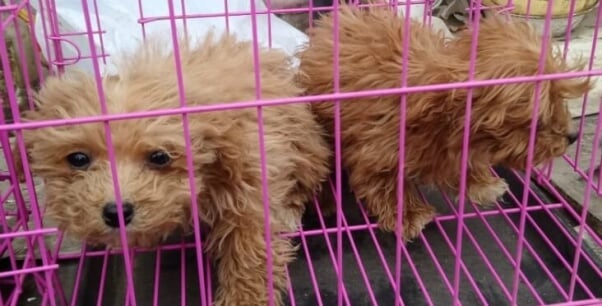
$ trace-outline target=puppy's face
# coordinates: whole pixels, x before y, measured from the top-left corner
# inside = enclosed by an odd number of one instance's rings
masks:
[[[182,123],[179,116],[145,119],[135,119],[109,122],[116,164],[111,165],[104,124],[100,123],[44,128],[24,132],[32,171],[45,181],[45,204],[47,214],[56,221],[61,229],[92,244],[119,245],[119,223],[113,171],[115,172],[123,205],[123,215],[129,244],[136,246],[153,246],[179,228],[187,228],[190,223],[191,194],[188,177]],[[85,75],[74,74],[61,80],[49,79],[39,95],[39,110],[26,115],[29,120],[42,120],[74,118],[101,114],[94,81]],[[154,92],[132,86],[120,86],[117,82],[109,81],[104,84],[109,112],[127,112],[151,109],[161,96]],[[206,162],[214,157],[208,156],[196,156]]]

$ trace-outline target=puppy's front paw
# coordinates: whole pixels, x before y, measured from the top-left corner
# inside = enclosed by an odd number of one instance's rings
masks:
[[[411,208],[405,208],[409,210],[404,213],[403,224],[403,239],[405,242],[410,241],[420,235],[423,229],[432,221],[436,214],[435,209],[431,206],[427,204],[423,204],[423,205]],[[381,230],[389,232],[395,232],[397,225],[397,214],[396,212],[392,214],[379,216],[378,223]]]
[[[502,179],[496,178],[494,182],[489,184],[476,184],[469,187],[468,194],[469,199],[475,203],[481,205],[492,205],[502,197],[508,190],[508,184]]]
[[[405,242],[411,241],[415,238],[419,236],[426,226],[428,224],[432,221],[436,214],[435,208],[428,204],[424,204],[423,206],[415,208],[407,213],[403,221],[404,223],[403,225],[404,229],[403,238]]]

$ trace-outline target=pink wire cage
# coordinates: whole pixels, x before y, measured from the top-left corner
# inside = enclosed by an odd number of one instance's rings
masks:
[[[551,181],[552,164],[539,168],[529,166],[524,173],[499,169],[493,171],[514,184],[505,202],[486,209],[465,203],[462,186],[458,206],[445,196],[434,195],[443,205],[440,213],[414,243],[405,246],[397,235],[381,233],[360,202],[343,210],[342,201],[354,202],[351,193],[345,190],[341,158],[340,119],[335,117],[335,171],[331,184],[337,203],[335,220],[327,220],[318,210],[313,223],[294,233],[285,233],[300,243],[297,260],[287,268],[288,294],[284,299],[288,305],[587,305],[602,305],[602,261],[593,250],[602,247],[601,230],[587,222],[590,202],[602,193],[602,181],[595,176],[596,157],[601,154],[595,144],[591,152],[584,151],[583,137],[577,141],[574,152],[567,153],[560,162],[567,164],[587,182],[580,209]],[[53,227],[44,227],[44,208],[37,196],[41,186],[29,172],[21,130],[96,122],[106,122],[154,116],[179,115],[249,107],[258,109],[288,103],[307,103],[326,100],[334,101],[336,112],[340,111],[340,100],[363,95],[401,95],[402,110],[405,105],[405,94],[453,88],[468,88],[513,82],[534,82],[546,79],[602,75],[602,67],[595,67],[594,62],[602,13],[602,6],[595,8],[596,21],[587,70],[575,73],[500,80],[485,80],[454,84],[407,87],[404,75],[400,75],[401,87],[386,90],[340,93],[269,100],[242,101],[238,103],[198,107],[182,104],[181,108],[140,113],[112,114],[61,121],[20,122],[19,109],[33,107],[33,78],[43,82],[47,67],[52,75],[81,60],[90,60],[96,79],[100,82],[99,64],[112,55],[105,51],[102,38],[105,32],[95,1],[81,1],[81,10],[88,32],[62,32],[53,0],[40,0],[38,6],[46,9],[35,15],[28,0],[0,3],[0,57],[6,95],[1,97],[5,113],[0,118],[0,141],[4,166],[0,173],[0,253],[2,260],[0,274],[0,305],[212,305],[215,283],[210,259],[202,251],[202,234],[197,220],[195,239],[167,244],[157,248],[90,249],[82,242],[77,251],[65,251],[62,246],[67,237]],[[298,13],[308,9],[257,10],[253,4],[251,11],[229,11],[225,0],[225,14],[189,14],[184,1],[180,2],[181,11],[174,10],[174,1],[168,1],[170,10],[159,16],[144,15],[145,1],[139,0],[138,23],[143,34],[146,26],[160,20],[174,21],[213,17],[252,16],[253,38],[257,43],[256,16],[268,13]],[[43,59],[34,35],[34,22],[19,22],[34,15],[52,26],[42,29],[52,58]],[[90,41],[90,54],[79,54],[74,58],[62,55],[60,46],[76,38]],[[15,142],[24,161],[25,183],[20,182],[11,147]],[[478,12],[484,9],[480,1],[471,1],[469,18],[478,26]],[[591,101],[585,95],[580,122],[580,136],[584,131],[587,104],[601,101]],[[549,1],[543,36],[549,34],[553,1]],[[34,45],[33,63],[25,63],[27,42]],[[27,39],[15,34],[10,50],[8,40],[10,31],[32,33]],[[599,143],[602,118],[598,114],[593,141]],[[411,2],[390,4],[391,9],[401,8],[408,15]],[[18,93],[15,74],[18,69],[25,87]],[[570,46],[571,31],[565,33],[564,53]],[[94,35],[100,36],[100,49],[92,44]],[[461,180],[466,181],[466,165],[464,161]],[[535,141],[535,121],[531,130],[531,142]],[[337,10],[337,3],[319,10]],[[470,103],[467,103],[466,123],[470,118]],[[16,65],[11,65],[13,53],[18,55]],[[109,155],[113,160],[112,145],[108,139]],[[338,67],[333,77],[338,88]],[[405,148],[400,145],[400,159],[405,155]],[[404,138],[404,129],[400,128],[400,144]],[[570,13],[574,11],[576,1],[571,1]],[[262,169],[266,170],[266,160],[262,157]],[[426,1],[427,13],[432,2]],[[465,140],[464,151],[470,150]],[[511,9],[511,5],[495,9]]]

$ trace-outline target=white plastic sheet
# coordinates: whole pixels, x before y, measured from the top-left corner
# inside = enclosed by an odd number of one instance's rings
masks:
[[[36,36],[44,56],[52,61],[57,60],[53,44],[49,36],[60,36],[62,57],[66,62],[86,71],[93,72],[93,61],[89,58],[82,58],[77,62],[68,58],[89,57],[91,53],[87,32],[91,31],[85,23],[88,18],[92,33],[97,31],[103,30],[102,38],[98,33],[93,35],[95,51],[99,54],[109,54],[106,65],[99,59],[101,74],[111,73],[115,70],[109,56],[134,50],[143,39],[142,25],[138,21],[141,15],[146,18],[155,17],[167,17],[169,13],[169,1],[153,0],[140,1],[141,11],[138,0],[54,0],[54,8],[51,13],[45,5],[41,11],[38,1],[32,1],[32,6],[44,16],[37,15],[35,26]],[[271,48],[279,48],[291,55],[308,39],[306,35],[274,15],[270,14],[269,21],[267,14],[256,15],[258,40],[262,46],[268,46],[269,40],[268,29],[271,29]],[[262,0],[202,0],[198,1],[185,1],[185,16],[197,14],[222,14],[226,13],[225,2],[229,13],[247,13],[251,11],[251,1],[255,1],[256,11],[265,11],[266,7]],[[186,22],[188,35],[194,39],[202,38],[210,29],[218,35],[226,31],[226,17],[188,18]],[[252,17],[248,15],[228,17],[228,25],[230,33],[234,33],[241,39],[252,40]],[[169,19],[165,19],[144,23],[146,35],[165,35],[171,38],[171,27]],[[182,1],[173,0],[174,15],[182,15]],[[184,20],[176,19],[176,27],[181,34],[184,28]],[[89,15],[84,15],[83,4],[87,3]],[[51,31],[52,26],[58,22],[58,31]],[[68,33],[82,33],[84,34],[63,36]],[[98,23],[96,17],[95,4],[98,11]],[[56,16],[56,20],[52,22],[52,15]],[[101,49],[101,38],[104,49]],[[42,1],[44,5],[48,1]]]
[[[143,40],[143,25],[138,22],[140,18],[162,17],[162,19],[144,23],[145,35],[171,37],[171,27],[169,17],[169,0],[54,0],[54,8],[50,10],[46,4],[51,1],[31,1],[38,14],[35,23],[35,32],[38,43],[41,47],[44,57],[54,63],[62,58],[67,66],[74,66],[92,73],[93,67],[88,32],[93,32],[94,49],[97,55],[108,54],[106,62],[99,60],[101,74],[114,73],[115,69],[111,56],[134,50]],[[273,14],[256,14],[258,42],[264,46],[269,46],[271,30],[271,47],[281,49],[291,55],[308,40],[306,35]],[[240,39],[251,40],[253,36],[251,15],[228,16],[228,25],[224,16],[186,18],[186,27],[188,35],[193,39],[202,38],[210,29],[219,35],[228,29]],[[266,11],[266,6],[262,0],[209,0],[185,1],[184,14],[182,8],[182,1],[171,0],[175,16],[192,16],[196,14],[225,14],[227,5],[227,12],[231,14],[251,12],[251,1],[255,1],[256,11]],[[410,16],[421,21],[424,14],[424,4],[412,4]],[[184,20],[180,17],[176,22],[176,28],[181,36],[184,29]],[[60,57],[55,51],[55,41],[60,40]],[[399,10],[402,15],[405,10],[404,4],[400,4]],[[84,3],[88,8],[88,15],[84,14]],[[39,2],[43,3],[42,10]]]

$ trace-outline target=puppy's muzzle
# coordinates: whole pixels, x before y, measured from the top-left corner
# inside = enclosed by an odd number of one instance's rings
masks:
[[[573,144],[578,138],[578,133],[574,132],[567,134],[567,137],[566,135],[569,145]]]
[[[118,210],[116,202],[109,202],[105,204],[102,212],[102,216],[103,220],[108,227],[118,228],[119,226]],[[123,211],[124,225],[129,224],[133,218],[134,214],[134,208],[132,204],[128,202],[123,202]]]

